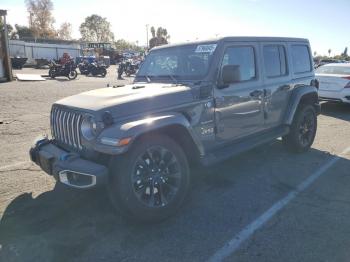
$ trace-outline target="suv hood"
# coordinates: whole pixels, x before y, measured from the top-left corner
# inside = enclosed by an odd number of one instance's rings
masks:
[[[138,83],[116,88],[103,88],[90,91],[71,96],[58,101],[55,104],[66,106],[72,108],[81,109],[85,111],[102,112],[108,111],[112,113],[113,117],[120,117],[169,107],[181,104],[188,103],[193,101],[193,96],[190,87],[186,86],[177,86],[173,84],[149,83]]]

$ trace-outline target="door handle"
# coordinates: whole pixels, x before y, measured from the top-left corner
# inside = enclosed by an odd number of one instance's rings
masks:
[[[263,95],[265,93],[261,90],[255,90],[251,92],[250,95],[252,97],[259,97]]]

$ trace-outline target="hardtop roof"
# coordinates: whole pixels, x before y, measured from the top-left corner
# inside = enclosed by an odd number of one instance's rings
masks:
[[[192,41],[179,43],[171,44],[164,45],[152,48],[152,50],[156,50],[170,47],[174,47],[181,46],[197,44],[197,45],[204,44],[212,42],[228,42],[230,41],[235,42],[233,41],[240,42],[292,42],[300,42],[309,43],[309,40],[304,38],[281,37],[268,37],[246,36],[229,36],[227,37],[215,38],[211,39],[196,41]]]

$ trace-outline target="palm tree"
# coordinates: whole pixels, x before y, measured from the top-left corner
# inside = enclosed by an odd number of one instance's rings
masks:
[[[170,35],[168,35],[167,29],[160,27],[158,27],[156,31],[153,25],[150,30],[151,30],[152,35],[152,39],[150,39],[149,44],[150,48],[161,45],[167,44],[170,37]]]
[[[156,34],[155,36],[155,29],[153,25],[150,30],[152,35],[152,38],[155,38]]]
[[[330,55],[332,50],[330,48],[328,51],[329,57]]]

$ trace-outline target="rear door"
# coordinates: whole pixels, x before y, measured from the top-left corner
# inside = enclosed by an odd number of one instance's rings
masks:
[[[288,46],[283,42],[264,42],[260,44],[263,62],[263,76],[265,96],[264,103],[264,108],[265,128],[270,128],[280,125],[287,107],[292,87],[291,79],[292,79],[289,68],[287,54]]]
[[[228,142],[248,135],[256,132],[264,128],[263,104],[263,95],[262,82],[260,68],[259,44],[255,42],[251,43],[243,42],[241,43],[235,42],[233,43],[226,43],[225,46],[220,69],[225,65],[235,65],[239,66],[240,72],[240,81],[232,84],[223,89],[215,88],[214,92],[215,102],[215,115],[217,130],[217,139],[221,142]]]

